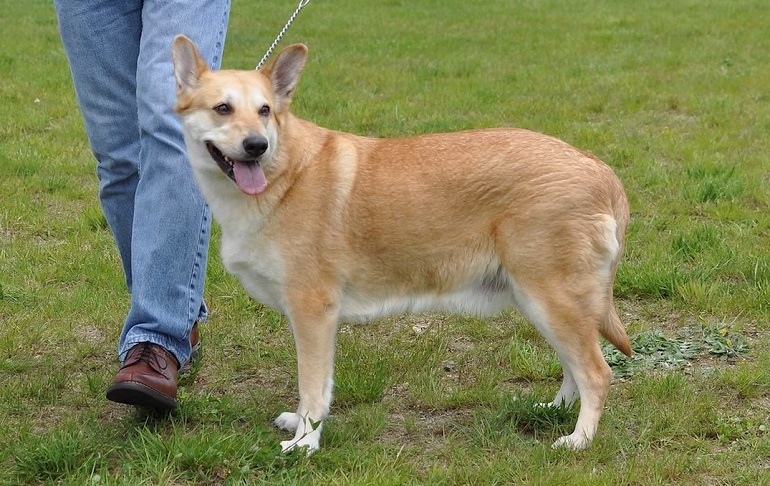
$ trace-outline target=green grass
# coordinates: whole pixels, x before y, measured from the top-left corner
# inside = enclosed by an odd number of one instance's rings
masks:
[[[575,410],[541,409],[534,404],[552,399],[561,381],[557,359],[537,333],[515,313],[488,319],[433,314],[384,320],[363,326],[343,326],[339,337],[335,400],[319,452],[310,458],[279,455],[277,442],[288,437],[271,426],[271,419],[297,402],[293,342],[281,317],[251,301],[221,266],[216,228],[206,289],[212,317],[203,328],[204,357],[181,387],[182,407],[170,417],[157,417],[106,402],[103,394],[116,369],[115,347],[128,302],[119,261],[96,196],[96,178],[49,0],[1,1],[4,18],[0,36],[0,484],[568,484],[770,484],[770,84],[770,5],[764,0],[707,0],[469,1],[442,0],[314,1],[303,11],[282,44],[305,42],[311,55],[293,104],[296,114],[328,127],[369,135],[388,136],[503,125],[543,131],[596,154],[614,168],[626,186],[633,211],[626,251],[616,284],[617,306],[638,354],[630,361],[604,348],[617,376],[592,449],[577,453],[550,449],[551,441],[574,427]],[[223,64],[228,67],[253,69],[296,3],[235,0]]]

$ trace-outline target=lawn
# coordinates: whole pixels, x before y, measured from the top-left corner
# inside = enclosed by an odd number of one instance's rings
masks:
[[[307,43],[311,56],[294,99],[294,112],[323,126],[373,136],[391,136],[504,125],[527,128],[556,136],[607,161],[624,183],[632,206],[632,220],[615,290],[619,311],[637,352],[631,361],[604,347],[616,376],[593,447],[581,452],[550,449],[551,441],[573,428],[577,410],[543,410],[533,404],[552,399],[562,380],[557,358],[535,330],[514,312],[488,319],[438,314],[406,316],[340,328],[335,398],[319,451],[309,458],[279,454],[278,442],[290,437],[271,426],[272,418],[297,403],[293,341],[281,316],[251,300],[220,264],[218,230],[215,226],[206,294],[212,312],[202,331],[204,355],[180,390],[182,405],[172,416],[160,417],[108,402],[103,395],[117,368],[115,348],[128,301],[117,252],[96,198],[97,183],[50,0],[1,1],[3,20],[0,35],[0,484],[417,484],[770,485],[770,63],[770,4],[765,0],[513,0],[311,1],[281,44]],[[295,1],[234,0],[223,65],[253,69],[296,5]]]

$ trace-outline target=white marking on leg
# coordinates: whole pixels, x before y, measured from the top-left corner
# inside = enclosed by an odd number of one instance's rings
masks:
[[[563,382],[557,394],[552,403],[555,406],[571,406],[579,396],[579,392],[572,373],[568,364],[562,360],[563,376]]]
[[[599,424],[603,406],[611,380],[611,372],[609,367],[603,359],[597,342],[595,348],[585,350],[586,355],[599,354],[597,362],[601,363],[600,367],[594,374],[590,370],[589,360],[582,368],[577,362],[569,365],[574,371],[572,375],[579,391],[581,402],[577,423],[572,434],[562,437],[555,441],[552,448],[565,447],[575,450],[583,449],[591,443]],[[588,355],[583,359],[591,359]]]
[[[579,397],[579,393],[575,382],[569,367],[562,362],[563,374],[563,382],[557,394],[552,402],[540,403],[536,405],[543,407],[571,407]]]
[[[276,422],[289,427],[294,426],[294,439],[281,442],[282,451],[287,452],[297,448],[307,448],[308,455],[319,448],[322,422],[328,415],[332,398],[334,347],[337,323],[336,306],[324,306],[324,312],[301,314],[292,320],[292,326],[297,352],[299,395],[300,400],[296,414],[281,414]]]

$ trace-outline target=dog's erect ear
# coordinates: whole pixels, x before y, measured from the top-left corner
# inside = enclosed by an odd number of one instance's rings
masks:
[[[265,73],[271,80],[276,97],[276,101],[281,107],[285,107],[290,103],[293,92],[299,80],[307,58],[308,48],[302,44],[294,44],[284,49],[278,54],[273,62],[265,69]]]
[[[200,75],[209,69],[207,64],[201,56],[192,41],[183,35],[179,35],[174,38],[172,52],[173,63],[178,93],[184,92],[193,89],[197,86]]]

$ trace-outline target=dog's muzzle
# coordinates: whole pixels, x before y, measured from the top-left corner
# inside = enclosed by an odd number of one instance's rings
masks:
[[[255,195],[265,191],[267,184],[264,173],[259,163],[259,159],[268,150],[268,142],[263,136],[251,136],[244,139],[242,143],[244,151],[249,157],[244,159],[234,159],[224,154],[213,142],[207,141],[206,146],[209,153],[219,167],[230,179],[234,181],[240,190],[248,195]]]

